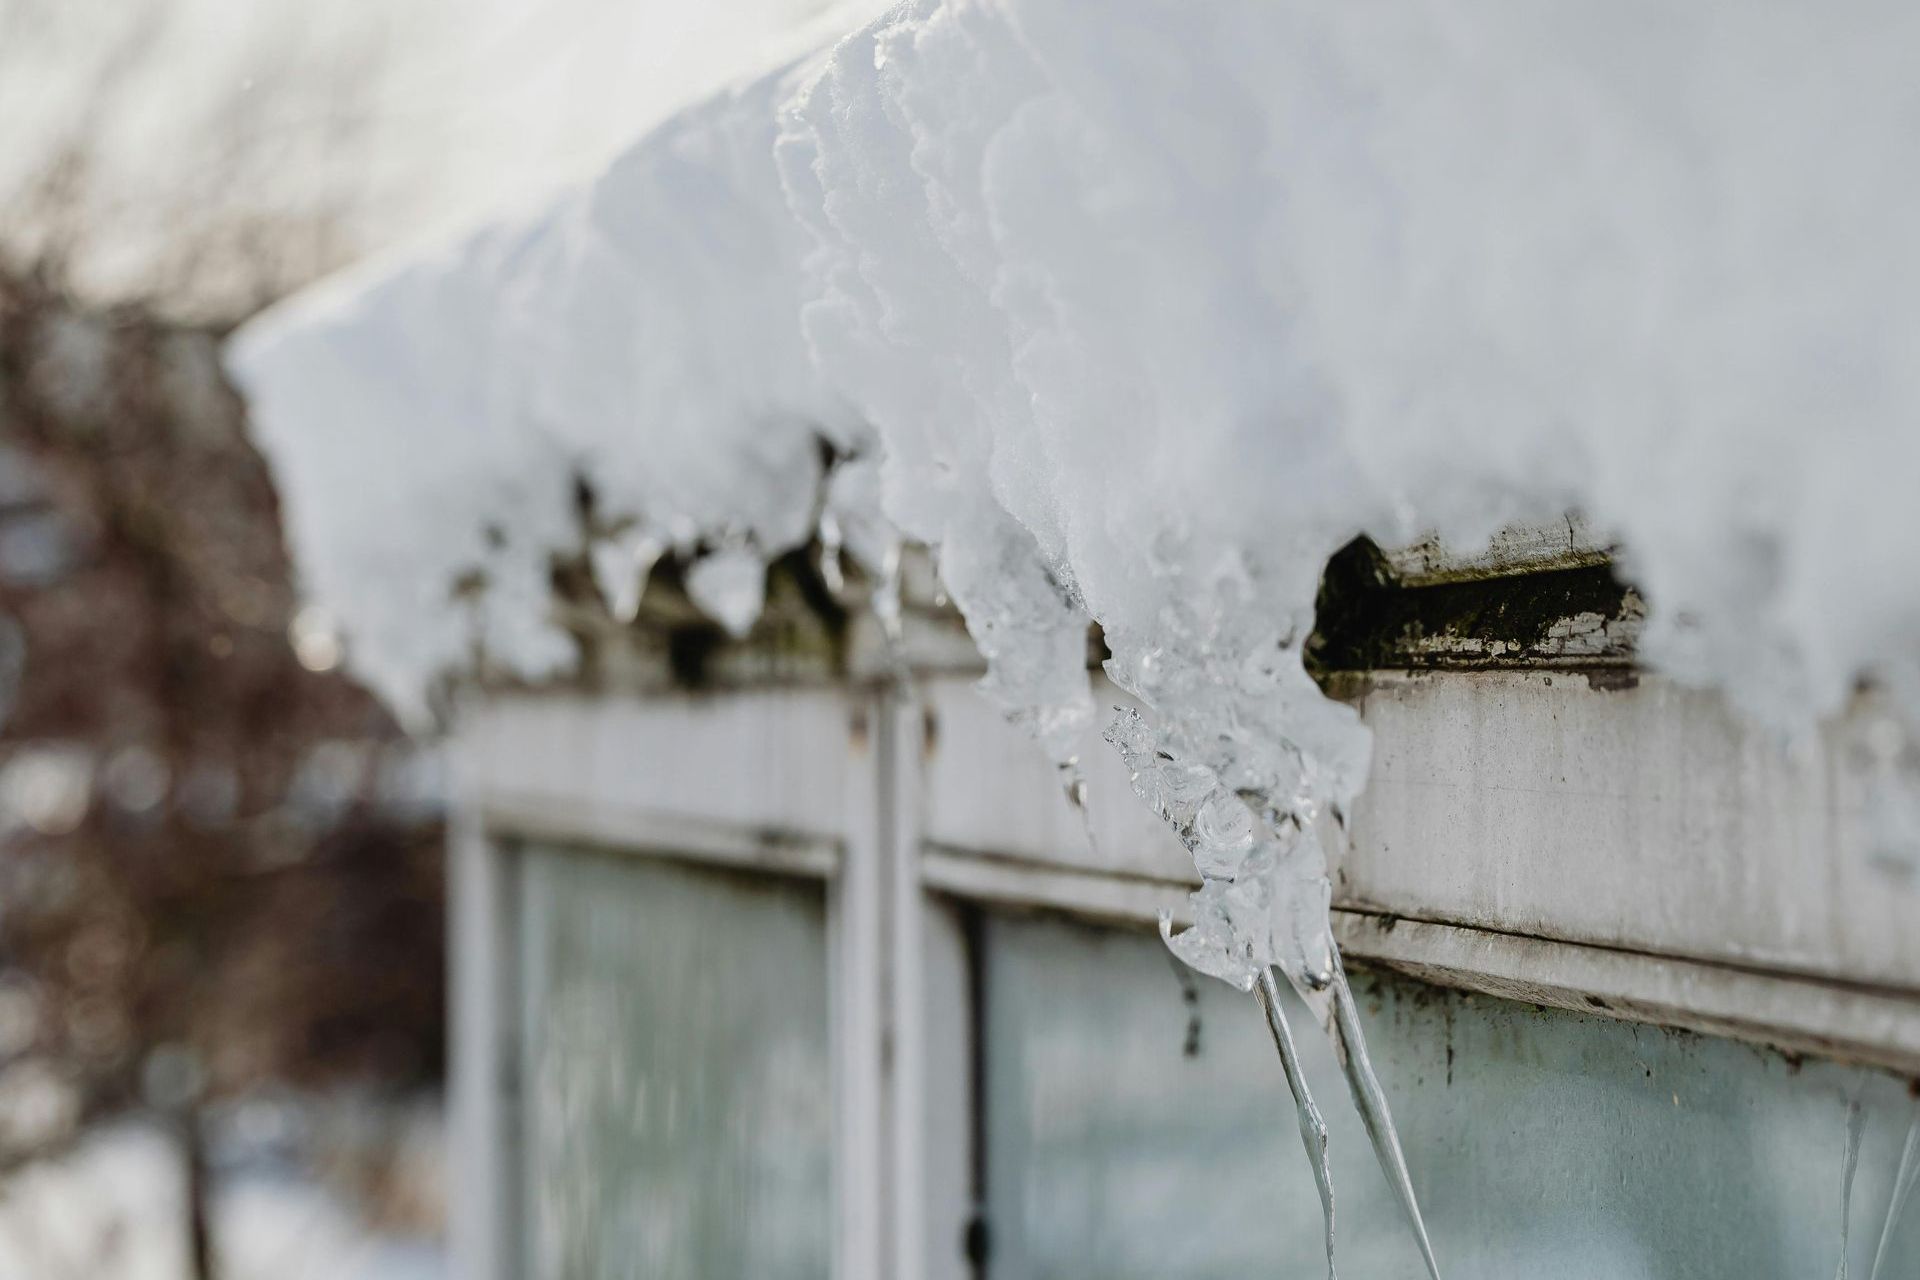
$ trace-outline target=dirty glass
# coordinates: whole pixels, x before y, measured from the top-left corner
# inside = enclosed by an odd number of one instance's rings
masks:
[[[1403,979],[1356,973],[1372,1048],[1445,1274],[1496,1280],[1833,1276],[1840,1260],[1842,1177],[1851,1105],[1864,1120],[1851,1199],[1851,1274],[1868,1276],[1914,1106],[1904,1083],[1872,1072],[1788,1059],[1731,1042],[1435,989]],[[1325,1276],[1320,1210],[1278,1064],[1253,1001],[1218,982],[1176,970],[1156,937],[1036,918],[990,919],[984,929],[985,1136],[990,1275],[998,1280],[1211,1280]],[[1290,1010],[1333,1145],[1342,1275],[1415,1280],[1423,1269],[1350,1107],[1331,1054],[1298,1005]],[[1920,1275],[1920,1213],[1910,1210],[1891,1240],[1882,1280]]]
[[[827,979],[824,895],[819,884],[733,875],[660,861],[543,849],[523,854],[521,917],[523,1274],[545,1280],[827,1279],[831,1233]]]

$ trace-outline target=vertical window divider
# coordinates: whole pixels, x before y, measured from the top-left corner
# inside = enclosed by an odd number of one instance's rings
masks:
[[[888,1269],[890,1128],[889,1014],[883,961],[887,955],[887,834],[884,821],[884,702],[868,690],[857,690],[847,705],[844,848],[827,900],[830,954],[830,1031],[835,1135],[833,1280],[893,1280]]]
[[[918,790],[924,735],[922,710],[905,685],[890,681],[862,690],[849,702],[845,848],[830,896],[836,1147],[835,1280],[911,1280],[925,1273],[926,1247],[926,1012],[924,1005],[924,899],[920,872],[921,808]]]
[[[888,1184],[894,1197],[889,1211],[891,1275],[907,1280],[923,1276],[928,1256],[926,1225],[927,1190],[927,1059],[926,902],[920,867],[923,838],[920,784],[926,735],[924,713],[910,681],[891,681],[880,687],[880,827],[885,840],[889,927],[884,986],[889,1025],[888,1045],[891,1145]]]

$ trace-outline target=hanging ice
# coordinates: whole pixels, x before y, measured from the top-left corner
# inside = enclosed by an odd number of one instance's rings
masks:
[[[1852,1191],[1865,1123],[1865,1111],[1857,1098],[1848,1102],[1842,1166],[1839,1259],[1836,1272],[1836,1280],[1847,1280],[1849,1273],[1850,1220]]]
[[[662,543],[650,532],[635,528],[611,537],[595,541],[589,548],[589,565],[597,588],[601,593],[613,618],[621,622],[631,622],[637,617],[648,575],[664,550]]]
[[[742,543],[712,552],[695,561],[686,576],[687,591],[694,602],[736,639],[746,636],[764,608],[766,568],[761,556]]]
[[[1257,822],[1246,797],[1229,790],[1207,765],[1179,758],[1168,735],[1151,732],[1138,711],[1120,708],[1105,735],[1126,762],[1135,791],[1172,827],[1192,855],[1204,885],[1190,897],[1196,923],[1175,935],[1169,917],[1162,918],[1162,932],[1172,949],[1194,967],[1250,992],[1264,969],[1275,965],[1303,992],[1325,991],[1333,977],[1332,945],[1326,926],[1330,890],[1316,836],[1291,813],[1269,813],[1269,822]]]
[[[1272,967],[1260,972],[1256,993],[1280,1059],[1287,1084],[1295,1103],[1297,1121],[1322,1205],[1329,1280],[1334,1280],[1336,1273],[1336,1205],[1329,1158],[1327,1128],[1312,1098],[1282,1006],[1282,997]]]
[[[1330,1277],[1334,1269],[1334,1197],[1324,1128],[1302,1076],[1273,975],[1282,972],[1327,1029],[1382,1169],[1408,1219],[1429,1274],[1438,1280],[1439,1273],[1386,1099],[1372,1068],[1345,971],[1327,928],[1330,889],[1311,802],[1300,796],[1283,812],[1257,793],[1237,794],[1225,788],[1211,768],[1178,757],[1168,734],[1152,734],[1137,711],[1121,708],[1106,735],[1127,764],[1134,789],[1175,831],[1191,853],[1204,884],[1190,899],[1195,925],[1176,935],[1164,914],[1160,929],[1170,948],[1190,965],[1258,995],[1283,1064],[1324,1210]],[[1249,803],[1263,806],[1258,820]]]
[[[1335,1047],[1356,1106],[1374,1148],[1379,1163],[1409,1223],[1430,1278],[1440,1280],[1440,1272],[1421,1213],[1386,1099],[1369,1059],[1350,987],[1336,950],[1333,1001]]]
[[[1879,1280],[1896,1230],[1903,1218],[1916,1184],[1920,1179],[1920,1108],[1916,1108],[1915,1116],[1908,1129],[1881,1233],[1876,1247],[1870,1280]]]

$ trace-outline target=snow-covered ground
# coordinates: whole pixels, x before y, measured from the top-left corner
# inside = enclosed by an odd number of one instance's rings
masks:
[[[177,1148],[167,1134],[146,1123],[128,1122],[101,1129],[60,1158],[27,1169],[0,1186],[0,1280],[188,1280],[181,1169]],[[222,1280],[438,1280],[447,1274],[443,1250],[436,1239],[389,1234],[370,1227],[340,1196],[288,1165],[254,1161],[221,1174],[213,1202],[213,1231]]]

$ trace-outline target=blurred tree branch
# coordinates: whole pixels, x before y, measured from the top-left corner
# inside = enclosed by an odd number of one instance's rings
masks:
[[[0,124],[9,164],[0,166],[0,269],[97,303],[137,303],[151,312],[225,328],[297,287],[361,255],[374,237],[371,229],[432,180],[430,154],[403,174],[381,169],[376,144],[395,17],[383,6],[346,6],[321,41],[308,22],[255,20],[227,5],[223,21],[237,33],[227,44],[203,39],[188,0],[129,0],[109,6],[77,5],[65,0],[0,0],[0,86]]]
[[[159,320],[138,306],[101,311],[77,305],[42,277],[0,281],[0,621],[25,655],[0,699],[0,1169],[60,1152],[88,1125],[138,1108],[164,1114],[179,1134],[189,1238],[210,1270],[202,1106],[274,1082],[316,1086],[349,1080],[391,1089],[438,1078],[442,1048],[441,879],[437,812],[394,804],[393,774],[414,756],[384,711],[336,669],[304,666],[289,637],[297,603],[269,475],[247,438],[243,407],[220,371],[217,332]]]

